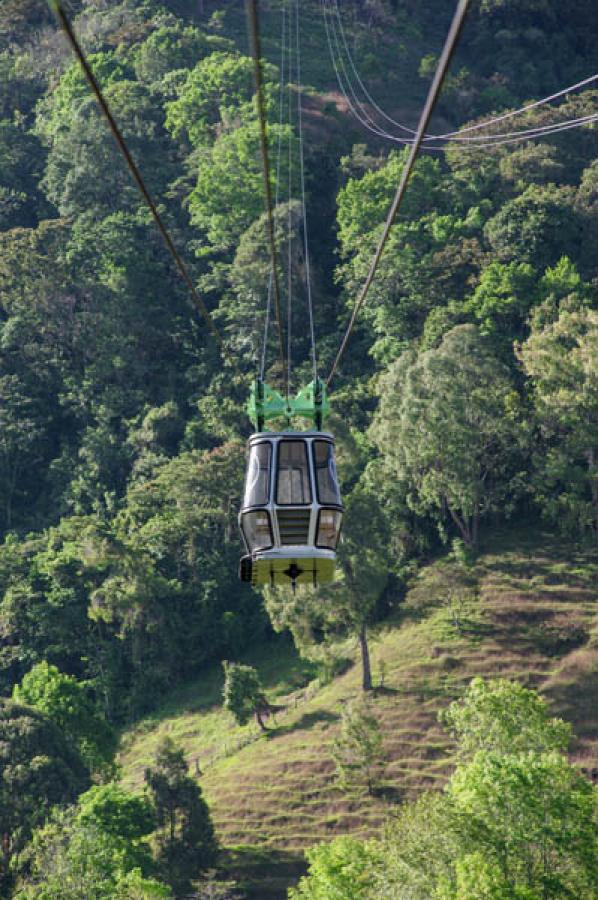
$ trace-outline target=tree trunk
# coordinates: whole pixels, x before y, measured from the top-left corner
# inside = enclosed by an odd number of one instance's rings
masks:
[[[479,502],[476,502],[473,515],[472,536],[472,546],[474,549],[477,548],[479,537],[479,529],[480,509]]]
[[[472,538],[471,531],[466,520],[460,518],[454,511],[448,503],[447,508],[454,523],[457,527],[463,539],[468,546],[472,546]]]
[[[588,472],[590,479],[590,487],[593,507],[598,507],[598,484],[595,480],[595,452],[593,448],[586,451],[586,456],[588,467]]]
[[[262,731],[267,731],[268,729],[263,720],[263,715],[268,715],[270,711],[268,706],[261,705],[256,707],[254,714],[257,723]]]
[[[367,638],[367,627],[365,621],[361,626],[359,634],[359,641],[361,654],[362,668],[362,687],[364,691],[371,691],[373,687],[372,682],[371,666],[369,648]]]

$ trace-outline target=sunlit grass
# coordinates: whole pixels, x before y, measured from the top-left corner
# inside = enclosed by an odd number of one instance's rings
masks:
[[[342,710],[349,701],[360,696],[360,671],[354,644],[343,648],[355,664],[326,686],[313,682],[315,672],[298,658],[288,641],[279,639],[256,648],[244,660],[258,667],[271,702],[281,707],[265,736],[253,723],[240,729],[220,706],[222,675],[219,667],[208,670],[202,678],[173,694],[161,709],[125,735],[121,759],[126,786],[139,788],[161,738],[168,733],[184,748],[194,773],[198,764],[203,788],[224,847],[245,846],[235,857],[236,870],[245,885],[254,885],[256,897],[285,896],[282,887],[301,872],[300,850],[341,833],[375,834],[395,803],[427,788],[442,787],[454,764],[454,746],[437,722],[437,711],[461,693],[474,675],[510,677],[544,690],[556,711],[573,721],[579,736],[573,757],[588,766],[598,765],[598,730],[594,712],[598,705],[597,580],[598,554],[542,534],[535,543],[527,532],[498,535],[491,552],[480,555],[471,573],[474,584],[455,621],[455,610],[437,594],[447,563],[440,560],[424,571],[391,622],[383,623],[372,637],[372,665],[376,683],[384,672],[384,687],[369,698],[384,733],[387,761],[379,797],[345,793],[338,787],[331,749]],[[562,622],[577,627],[588,640],[574,650],[557,644],[546,653],[546,628]]]

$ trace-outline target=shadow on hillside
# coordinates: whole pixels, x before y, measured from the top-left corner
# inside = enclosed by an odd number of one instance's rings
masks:
[[[372,692],[375,697],[393,696],[399,694],[399,689],[391,687],[387,685],[378,685],[373,688]]]
[[[572,588],[582,589],[595,586],[598,557],[593,549],[589,547],[585,550],[576,550],[571,546],[543,545],[540,552],[527,554],[512,558],[507,555],[490,560],[484,559],[479,566],[485,574],[497,574],[502,581],[511,580],[514,589],[530,586],[531,580],[535,589],[561,584],[565,584],[569,592]]]
[[[302,853],[279,849],[250,846],[237,846],[222,853],[218,868],[227,879],[233,877],[237,882],[247,900],[273,900],[286,897],[288,887],[297,883],[298,879],[307,872],[307,863]]]
[[[406,792],[394,785],[386,784],[375,788],[371,791],[373,796],[389,804],[400,804],[405,800]]]
[[[572,724],[576,739],[598,741],[598,654],[595,650],[583,650],[573,654],[570,666],[565,662],[562,671],[558,673],[547,683],[543,692],[552,701],[551,705],[554,712]]]
[[[313,712],[304,714],[295,722],[286,725],[276,726],[270,729],[265,736],[269,739],[285,734],[291,733],[297,730],[306,730],[320,723],[330,723],[338,721],[339,716],[326,710],[318,710]]]

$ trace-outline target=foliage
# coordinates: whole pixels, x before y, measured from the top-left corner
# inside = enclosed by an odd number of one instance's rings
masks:
[[[380,725],[374,711],[364,704],[357,706],[350,704],[342,710],[340,732],[332,747],[340,784],[345,789],[365,785],[369,794],[373,794],[378,786],[383,772],[384,751]]]
[[[532,324],[530,336],[520,349],[519,355],[531,383],[539,424],[546,441],[536,458],[537,473],[536,490],[547,515],[559,522],[565,528],[594,533],[598,527],[598,474],[596,470],[597,412],[596,374],[598,370],[598,317],[595,311],[580,307],[573,299],[562,301],[554,318],[540,308]]]
[[[269,706],[257,672],[253,667],[236,663],[223,661],[224,676],[223,699],[225,709],[232,713],[239,725],[245,725],[253,715],[261,728],[265,728],[262,717],[268,712]]]
[[[91,771],[106,771],[110,769],[116,748],[116,740],[114,732],[99,712],[88,692],[88,686],[80,683],[73,677],[59,672],[58,668],[44,661],[37,664],[13,690],[13,697],[17,702],[29,705],[45,713],[74,744]]]
[[[95,786],[79,797],[76,818],[76,824],[96,830],[112,839],[115,846],[121,845],[123,863],[126,863],[127,870],[139,869],[145,873],[151,872],[153,865],[150,850],[144,839],[153,831],[155,823],[154,811],[147,797],[130,794],[114,782],[100,786]]]
[[[183,754],[170,739],[165,739],[158,749],[154,766],[146,770],[145,778],[155,811],[157,826],[157,862],[164,879],[173,889],[177,895],[190,890],[191,881],[212,864],[216,856],[217,846],[209,811],[198,785],[188,774],[188,767]]]
[[[350,837],[341,837],[327,844],[321,844],[307,851],[306,855],[309,865],[309,876],[302,879],[296,889],[289,889],[289,900],[344,900],[349,897],[359,900],[364,900],[370,895],[373,842],[370,846]]]
[[[477,544],[480,518],[496,509],[508,514],[510,504],[522,486],[522,473],[517,470],[517,452],[526,438],[517,398],[509,373],[474,327],[463,325],[448,331],[437,350],[428,350],[418,355],[411,351],[400,358],[383,379],[381,403],[371,433],[386,457],[393,475],[407,484],[409,505],[419,513],[433,512],[442,527],[446,510],[468,546]]]
[[[3,835],[3,857],[2,876],[4,890],[10,881],[8,867],[12,856],[22,850],[35,828],[43,824],[52,807],[72,803],[80,792],[89,786],[89,776],[81,758],[54,723],[39,711],[3,699],[0,704],[0,828]]]
[[[445,718],[457,735],[460,746],[459,763],[444,792],[423,793],[418,800],[403,805],[388,826],[381,842],[355,842],[347,856],[345,838],[311,851],[309,876],[302,881],[296,897],[348,896],[347,877],[356,877],[356,897],[384,897],[390,900],[450,900],[482,900],[536,900],[569,896],[595,897],[598,856],[595,819],[598,810],[595,789],[560,753],[569,739],[569,729],[559,720],[550,719],[540,697],[519,685],[501,681],[487,682],[476,679],[462,700],[450,706]],[[350,859],[358,867],[352,874]]]
[[[535,692],[515,682],[474,678],[461,699],[454,702],[440,714],[440,719],[458,743],[460,756],[471,758],[479,751],[486,751],[501,755],[522,752],[546,753],[554,751],[563,753],[567,751],[571,736],[571,727],[561,719],[551,718],[545,701]]]
[[[35,833],[26,857],[28,873],[15,895],[20,900],[111,900],[154,900],[171,898],[172,894],[167,887],[154,879],[145,877],[139,868],[132,868],[134,855],[127,836],[121,835],[113,828],[104,829],[101,821],[89,816],[78,814],[74,808],[63,813],[55,813],[50,822]]]

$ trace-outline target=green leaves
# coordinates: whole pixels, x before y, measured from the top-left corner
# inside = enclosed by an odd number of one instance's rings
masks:
[[[598,846],[595,830],[596,798],[592,786],[558,753],[499,754],[480,750],[469,764],[456,772],[449,785],[448,795],[467,843],[476,849],[496,870],[501,871],[508,896],[516,896],[520,888],[535,889],[534,897],[553,898],[568,896],[594,896],[595,880],[598,870]]]
[[[460,755],[467,759],[483,750],[498,754],[523,753],[566,752],[571,738],[571,727],[561,719],[551,718],[545,702],[537,693],[524,687],[519,683],[502,680],[485,681],[481,678],[474,678],[462,699],[453,703],[439,715],[440,720],[451,732],[458,743]]]
[[[145,778],[155,809],[157,825],[158,864],[165,879],[179,895],[190,890],[190,882],[214,861],[217,849],[215,836],[207,805],[196,782],[187,774],[188,768],[183,752],[175,746],[171,739],[165,739],[158,749],[155,765],[146,770]]]
[[[13,695],[15,701],[29,705],[45,713],[61,730],[66,737],[77,747],[82,758],[92,772],[106,772],[111,770],[116,748],[116,736],[112,729],[89,696],[89,687],[72,677],[62,673],[58,669],[44,661],[39,663],[23,678],[22,683],[14,688]]]
[[[518,489],[518,477],[515,467],[517,448],[525,441],[525,432],[518,414],[516,398],[508,370],[494,355],[491,348],[473,326],[459,326],[448,333],[437,350],[428,350],[417,356],[411,352],[400,358],[381,381],[382,400],[372,428],[372,436],[384,454],[391,469],[409,487],[408,502],[418,513],[433,512],[442,522],[445,509],[468,545],[476,545],[480,517],[511,502]]]
[[[239,119],[246,120],[253,117],[252,99],[253,95],[253,60],[247,56],[219,51],[212,53],[196,65],[188,74],[185,82],[180,89],[178,99],[166,105],[166,126],[175,138],[185,137],[193,148],[212,143],[222,126]],[[276,72],[272,66],[266,66],[264,75],[266,83],[275,81]]]
[[[253,715],[263,729],[262,715],[268,711],[269,706],[257,671],[251,666],[223,661],[223,666],[225,679],[223,691],[224,708],[233,714],[238,724],[245,725]]]
[[[373,794],[380,783],[385,755],[380,725],[372,709],[365,702],[358,705],[349,704],[342,710],[340,732],[333,745],[332,754],[335,760],[340,785],[345,789],[365,786],[369,794]]]
[[[346,897],[393,900],[556,900],[566,897],[597,898],[598,842],[595,826],[598,804],[595,788],[560,754],[569,741],[570,729],[560,720],[552,719],[539,696],[514,682],[474,680],[463,698],[451,705],[442,718],[452,729],[459,743],[459,762],[444,792],[425,792],[414,802],[402,804],[390,821],[381,840],[349,845],[344,838],[310,852],[310,872],[292,896],[309,898]],[[348,884],[351,877],[355,879],[355,895]]]
[[[519,349],[519,355],[531,384],[537,417],[545,442],[535,457],[537,474],[535,485],[538,497],[547,515],[560,522],[561,526],[572,531],[594,533],[598,527],[598,478],[596,472],[596,462],[598,451],[598,315],[594,311],[584,308],[574,298],[561,303],[555,316],[551,316],[550,310],[540,310],[528,339]],[[556,273],[550,276],[553,282],[557,280]]]

